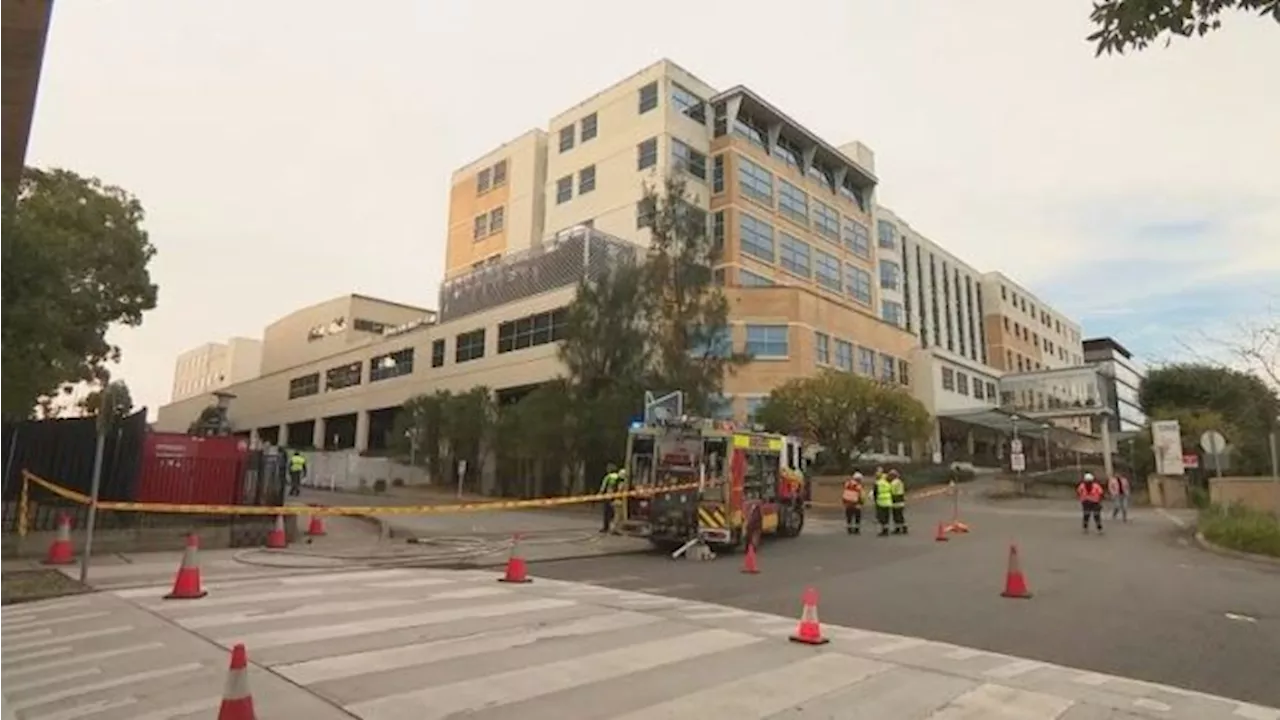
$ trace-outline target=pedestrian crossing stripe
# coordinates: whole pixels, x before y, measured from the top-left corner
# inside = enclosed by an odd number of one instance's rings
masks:
[[[699,507],[698,511],[699,527],[706,529],[724,529],[726,526],[726,515],[723,508],[718,506],[710,506],[704,505]]]
[[[507,717],[719,718],[838,717],[853,705],[868,716],[934,718],[1012,716],[1034,720],[1128,709],[1137,715],[1156,707],[1206,720],[1280,719],[1278,710],[1144,682],[1090,673],[1091,683],[1077,681],[1083,671],[992,653],[958,654],[956,645],[829,625],[823,629],[834,642],[816,651],[786,643],[796,619],[611,588],[613,596],[601,599],[575,592],[582,584],[551,580],[517,588],[497,587],[495,572],[399,569],[314,575],[306,584],[326,587],[326,596],[300,600],[298,578],[259,579],[215,592],[216,605],[174,604],[124,591],[81,599],[91,610],[112,609],[109,622],[136,624],[137,633],[114,641],[117,652],[84,634],[92,625],[58,626],[40,641],[48,648],[67,646],[57,657],[14,657],[6,647],[5,674],[23,675],[4,699],[30,720],[117,718],[161,719],[218,706],[226,665],[218,650],[175,664],[176,653],[189,653],[190,639],[150,633],[148,622],[191,632],[224,644],[246,642],[255,674],[273,673],[293,682],[259,699],[294,708],[304,692],[332,701],[307,714],[311,720],[431,720],[476,713]],[[29,604],[2,619],[5,633],[66,614],[65,601]],[[94,681],[56,686],[30,682],[43,672],[88,675],[90,667],[102,670]],[[182,683],[182,694],[155,692],[157,682]],[[135,638],[144,633],[167,648],[145,650]],[[115,655],[127,653],[130,663],[120,663]],[[664,601],[658,609],[642,601]]]

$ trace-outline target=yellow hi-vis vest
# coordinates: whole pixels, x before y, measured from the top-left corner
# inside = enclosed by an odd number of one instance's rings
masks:
[[[293,454],[289,460],[289,467],[291,472],[301,472],[305,469],[306,461],[305,457],[301,454]]]
[[[905,507],[905,485],[901,478],[894,478],[889,482],[892,505],[894,507]]]
[[[892,490],[890,482],[883,477],[878,477],[875,483],[875,503],[877,507],[882,507],[886,508],[891,507],[893,503]]]

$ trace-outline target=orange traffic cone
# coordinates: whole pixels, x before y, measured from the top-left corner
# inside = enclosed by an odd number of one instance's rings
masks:
[[[830,641],[822,635],[820,622],[818,616],[818,591],[811,587],[805,590],[803,597],[803,611],[796,632],[788,638],[793,642],[811,645],[822,645]]]
[[[53,565],[66,565],[74,563],[74,551],[70,536],[70,517],[65,513],[59,513],[57,525],[57,535],[49,547],[44,564]]]
[[[257,720],[252,697],[248,682],[247,655],[244,644],[236,644],[232,651],[229,671],[224,690],[224,694],[216,720]]]
[[[757,557],[755,549],[755,543],[748,543],[746,553],[744,557],[744,563],[741,572],[745,574],[758,574],[760,571],[757,562]]]
[[[173,589],[164,599],[198,599],[206,596],[208,592],[202,588],[201,575],[198,560],[199,538],[195,533],[191,533],[188,537],[181,564],[176,574]]]
[[[947,527],[943,522],[938,522],[935,538],[935,542],[947,542],[950,540],[947,536]]]
[[[282,515],[277,515],[274,528],[267,535],[266,547],[269,549],[282,549],[286,548],[288,543]]]
[[[313,514],[310,518],[309,526],[306,534],[309,536],[322,536],[326,535],[326,532],[322,517],[318,515]]]
[[[1006,598],[1023,599],[1029,599],[1033,596],[1029,589],[1024,575],[1021,569],[1016,545],[1011,544],[1009,552],[1008,567],[1006,575],[1006,583],[1002,596]]]
[[[520,536],[518,533],[513,536],[511,549],[504,577],[499,579],[500,582],[513,583],[529,583],[533,580],[528,577],[526,562],[520,555],[519,548]]]

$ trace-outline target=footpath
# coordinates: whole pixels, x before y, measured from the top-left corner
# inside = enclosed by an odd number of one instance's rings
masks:
[[[212,717],[222,698],[231,647],[242,642],[249,652],[248,683],[258,718],[437,720],[464,715],[475,720],[574,720],[865,718],[1087,720],[1100,718],[1198,720],[1280,720],[1280,709],[917,638],[836,626],[808,626],[819,645],[788,641],[797,632],[801,589],[797,589],[797,616],[784,617],[638,592],[537,578],[526,584],[501,584],[490,571],[391,568],[210,582],[203,599],[163,600],[170,586],[143,587],[6,607],[2,619],[4,709],[8,717],[24,720],[151,720]]]

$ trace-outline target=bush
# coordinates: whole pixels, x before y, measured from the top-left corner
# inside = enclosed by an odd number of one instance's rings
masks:
[[[1225,509],[1217,504],[1201,511],[1198,527],[1206,539],[1215,544],[1227,548],[1243,552],[1280,557],[1280,519],[1274,514],[1235,503]]]
[[[1188,502],[1192,507],[1203,510],[1210,507],[1210,502],[1208,490],[1198,485],[1191,484],[1188,489]]]

